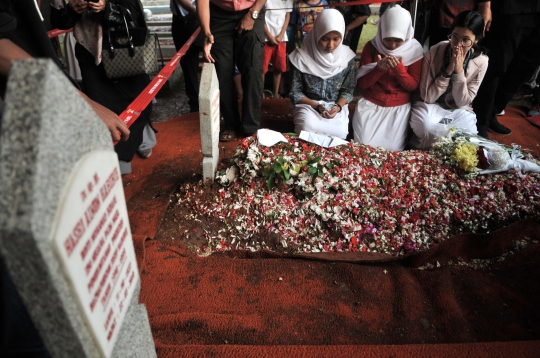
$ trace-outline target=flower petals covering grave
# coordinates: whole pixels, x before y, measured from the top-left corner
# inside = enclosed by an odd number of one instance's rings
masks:
[[[426,249],[460,232],[483,232],[528,217],[537,215],[540,211],[540,174],[532,173],[522,177],[513,170],[500,174],[471,177],[465,176],[461,170],[444,163],[444,159],[428,152],[416,151],[393,152],[353,143],[328,149],[304,142],[294,137],[288,137],[290,143],[280,143],[271,148],[259,146],[255,137],[245,139],[237,148],[234,156],[227,161],[223,161],[216,175],[216,184],[209,189],[202,182],[183,184],[177,196],[177,205],[183,205],[192,210],[189,219],[207,218],[222,223],[204,231],[208,244],[201,248],[201,252],[235,249],[262,250],[275,248],[274,244],[264,240],[271,236],[278,236],[277,242],[291,252],[355,251],[388,253],[395,255]],[[180,230],[180,235],[190,234]]]

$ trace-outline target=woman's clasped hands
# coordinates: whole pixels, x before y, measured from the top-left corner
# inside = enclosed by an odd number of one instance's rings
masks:
[[[452,56],[449,64],[445,71],[449,76],[453,73],[460,73],[464,71],[464,62],[467,52],[465,48],[461,46],[452,46]]]
[[[329,108],[323,104],[319,104],[316,108],[316,110],[320,113],[321,117],[328,119],[334,118],[340,111],[340,107],[338,105],[334,105]]]
[[[88,0],[70,0],[69,5],[77,14],[82,14],[88,11],[95,12],[99,12],[105,10],[106,4],[106,0],[100,0],[96,1]]]
[[[385,70],[397,67],[400,64],[401,60],[400,58],[392,56],[381,56],[379,53],[376,57],[377,66],[380,68]]]

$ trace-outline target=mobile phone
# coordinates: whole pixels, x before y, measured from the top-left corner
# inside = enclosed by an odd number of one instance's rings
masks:
[[[88,2],[92,2],[96,3],[100,1],[98,0],[85,0]]]

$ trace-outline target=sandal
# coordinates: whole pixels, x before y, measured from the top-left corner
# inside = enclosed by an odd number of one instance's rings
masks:
[[[263,98],[266,99],[270,99],[274,98],[274,96],[272,92],[273,91],[268,90],[264,90],[263,93]]]
[[[233,130],[224,130],[220,135],[219,139],[221,143],[222,142],[229,142],[237,139],[237,136],[235,131]]]

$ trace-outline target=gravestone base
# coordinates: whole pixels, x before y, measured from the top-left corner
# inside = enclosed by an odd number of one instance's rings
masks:
[[[218,155],[213,157],[203,157],[203,164],[202,162],[203,170],[203,176],[204,180],[213,180],[216,170],[219,159]]]
[[[134,295],[133,296],[121,329],[112,356],[116,358],[129,357],[134,357],[133,350],[135,346],[139,351],[137,354],[138,357],[155,357],[156,354],[152,337],[148,332],[151,332],[151,329],[146,308],[144,304],[139,304],[140,280],[136,286]]]

